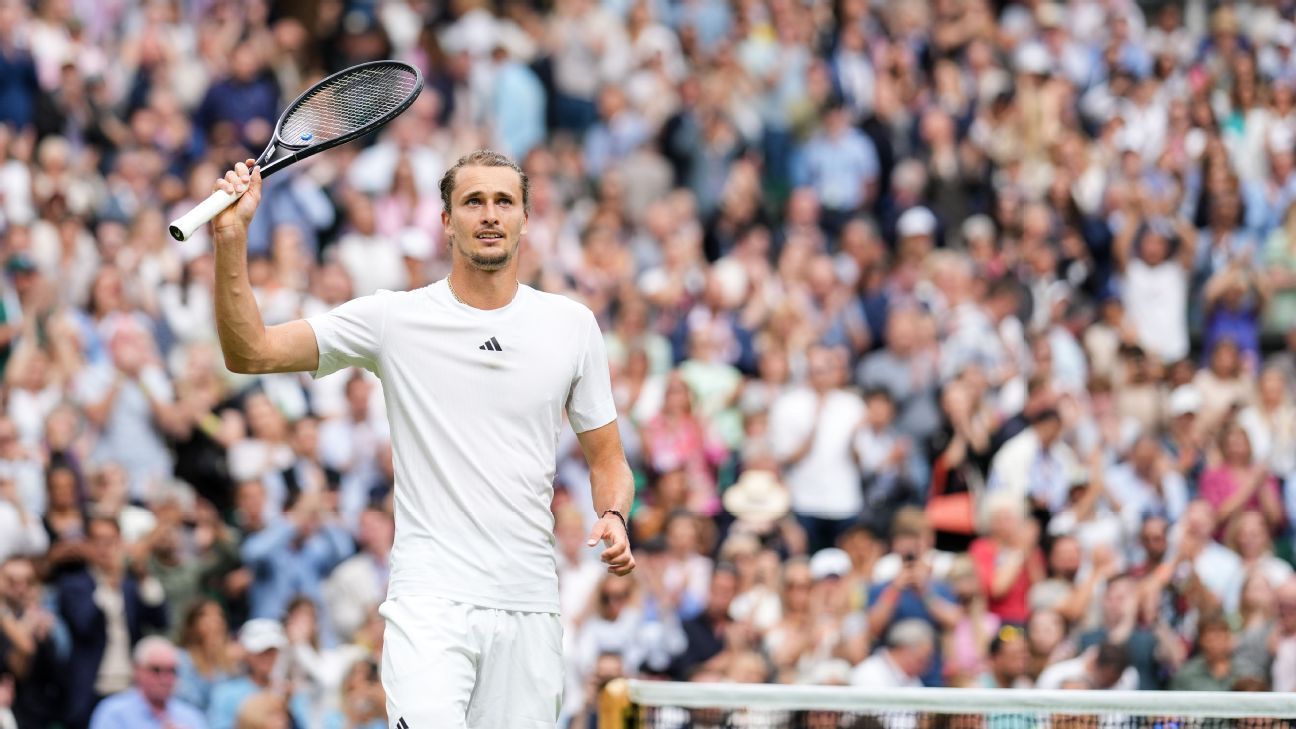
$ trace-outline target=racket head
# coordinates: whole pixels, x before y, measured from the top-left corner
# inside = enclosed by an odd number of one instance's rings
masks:
[[[293,162],[376,131],[410,107],[422,91],[424,80],[418,69],[410,64],[393,60],[381,60],[356,65],[333,74],[308,88],[287,106],[277,122],[272,143],[262,158],[277,154],[285,155],[265,166],[266,159],[258,160],[263,166],[263,176]]]

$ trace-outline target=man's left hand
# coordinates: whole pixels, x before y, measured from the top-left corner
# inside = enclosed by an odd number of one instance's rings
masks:
[[[634,570],[635,564],[624,525],[618,517],[612,514],[607,514],[600,518],[594,527],[587,541],[587,546],[594,547],[601,539],[607,546],[601,556],[601,560],[609,565],[608,573],[625,576]]]

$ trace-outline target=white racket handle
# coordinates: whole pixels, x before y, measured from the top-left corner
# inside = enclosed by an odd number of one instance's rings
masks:
[[[207,199],[197,205],[184,215],[172,222],[169,227],[170,234],[178,241],[185,241],[197,230],[206,224],[221,212],[233,204],[241,197],[243,193],[228,193],[218,190],[210,195]]]

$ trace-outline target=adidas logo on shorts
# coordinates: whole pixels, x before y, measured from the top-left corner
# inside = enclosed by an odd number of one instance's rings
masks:
[[[402,716],[396,721],[395,729],[409,729],[409,726]]]

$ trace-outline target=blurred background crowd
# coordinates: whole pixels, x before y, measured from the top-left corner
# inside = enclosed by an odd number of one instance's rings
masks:
[[[0,727],[385,728],[378,676],[393,470],[380,382],[366,372],[248,377],[226,372],[214,332],[210,239],[173,242],[164,223],[206,196],[231,162],[259,154],[283,105],[324,73],[387,56],[418,64],[428,83],[416,106],[374,138],[324,154],[270,179],[251,236],[250,274],[267,324],[308,316],[376,290],[423,287],[449,270],[435,182],[460,153],[487,146],[518,158],[531,178],[530,232],[521,250],[523,282],[586,302],[605,329],[621,429],[639,490],[630,525],[640,566],[630,578],[611,578],[583,542],[595,515],[575,436],[562,439],[554,511],[569,683],[562,724],[588,728],[598,688],[613,677],[818,684],[1296,690],[1296,402],[1296,28],[1291,0],[1136,2],[1132,0],[500,0],[0,0],[0,392]]]

